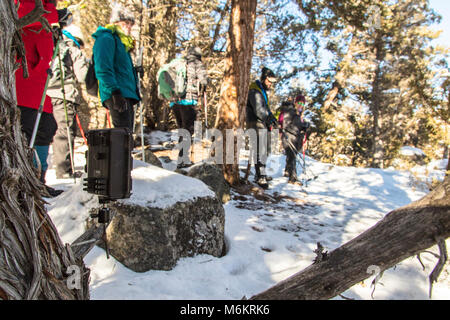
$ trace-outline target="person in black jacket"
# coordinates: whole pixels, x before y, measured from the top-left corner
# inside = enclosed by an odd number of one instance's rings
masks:
[[[302,150],[304,137],[306,131],[309,127],[309,123],[303,120],[303,114],[305,102],[305,98],[302,94],[295,98],[295,102],[287,101],[282,103],[279,118],[279,124],[282,130],[282,145],[285,151],[286,157],[285,175],[289,178],[288,182],[292,184],[302,184],[297,180],[296,163],[296,155]]]
[[[271,111],[267,92],[270,90],[277,79],[273,71],[265,67],[262,70],[261,78],[251,84],[248,96],[246,112],[246,117],[247,129],[256,129],[257,139],[257,146],[254,148],[256,152],[255,174],[255,182],[266,190],[268,187],[268,182],[272,178],[267,177],[265,171],[265,164],[268,153],[270,153],[270,141],[268,133],[267,136],[267,144],[264,145],[262,151],[260,148],[260,133],[262,130],[266,130],[270,131],[273,126],[277,127],[278,125],[277,121]]]

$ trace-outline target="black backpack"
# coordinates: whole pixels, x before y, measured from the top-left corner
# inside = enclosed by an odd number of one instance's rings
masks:
[[[91,95],[97,97],[99,88],[98,81],[95,72],[94,58],[93,55],[89,63],[88,69],[85,80],[86,88],[87,92]]]

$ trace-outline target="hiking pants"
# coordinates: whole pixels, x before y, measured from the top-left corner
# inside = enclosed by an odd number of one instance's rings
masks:
[[[54,98],[52,99],[53,109],[53,113],[58,126],[58,129],[55,135],[53,145],[53,161],[56,167],[56,176],[58,177],[67,173],[72,174],[68,132],[67,134],[67,124],[69,128],[71,139],[70,142],[73,148],[77,130],[75,113],[77,105],[71,102],[66,101],[68,120],[66,124],[66,116],[64,106],[64,102],[62,99]]]
[[[286,165],[285,170],[288,175],[289,179],[289,181],[296,181],[297,179],[296,160],[297,151],[289,147],[288,146],[285,150],[286,156]]]
[[[109,110],[112,119],[112,123],[114,128],[124,127],[129,128],[130,132],[133,133],[134,119],[134,113],[133,102],[135,102],[131,99],[125,98],[127,105],[127,107],[125,111],[121,112],[119,112],[113,108],[112,107],[112,99],[107,99],[104,103]]]
[[[39,160],[41,164],[41,171],[44,172],[48,169],[47,160],[49,147],[57,130],[57,124],[53,115],[54,114],[43,112],[39,123],[34,146],[38,154]],[[21,106],[18,106],[20,113],[21,128],[27,140],[28,145],[30,143],[34,127],[39,110]],[[33,165],[37,168],[37,163],[35,159],[33,161]]]
[[[195,108],[195,106],[189,105],[182,105],[174,104],[172,108],[177,124],[178,128],[188,130],[191,134],[192,136],[194,133],[194,124],[197,118],[197,112]]]
[[[174,104],[172,108],[177,124],[178,128],[188,130],[192,136],[194,133],[194,125],[197,118],[197,112],[195,106],[189,105],[182,105]],[[179,158],[183,157],[183,149],[180,149],[179,154]],[[181,143],[183,139],[181,135],[178,142]]]

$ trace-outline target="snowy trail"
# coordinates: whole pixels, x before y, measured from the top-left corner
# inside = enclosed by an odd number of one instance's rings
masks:
[[[134,273],[112,258],[107,261],[104,250],[95,247],[84,260],[91,271],[91,299],[191,299],[195,300],[240,299],[244,296],[248,298],[266,289],[311,265],[318,241],[324,246],[326,251],[331,251],[354,238],[374,225],[388,212],[422,197],[426,192],[417,187],[409,172],[332,166],[307,158],[307,166],[318,177],[305,187],[287,184],[287,178],[282,176],[285,160],[285,156],[277,155],[271,161],[273,167],[271,173],[274,178],[268,193],[275,196],[288,196],[296,201],[284,200],[274,204],[262,202],[251,197],[236,196],[224,206],[226,217],[225,232],[228,252],[222,259],[204,255],[181,259],[172,271],[151,271],[144,273]],[[82,223],[89,209],[97,205],[96,199],[82,191],[81,182],[74,186],[73,180],[52,180],[54,173],[50,169],[47,184],[68,190],[59,197],[49,200],[49,213],[64,242],[71,243],[83,230]],[[430,254],[422,254],[422,260],[427,268],[424,272],[417,259],[413,257],[386,271],[377,286],[374,295],[374,299],[428,299],[428,277],[438,260]],[[447,265],[438,283],[434,285],[433,299],[450,299],[450,269]],[[346,297],[356,299],[371,299],[372,289],[370,285],[374,277],[370,277],[363,283],[357,284],[342,294]],[[84,164],[84,147],[78,145],[75,163]],[[433,174],[442,176],[443,170],[436,170]]]

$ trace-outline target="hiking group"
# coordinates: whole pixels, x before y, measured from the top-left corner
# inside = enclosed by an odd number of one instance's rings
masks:
[[[82,99],[81,84],[85,83],[88,93],[95,95],[109,112],[114,128],[123,127],[134,132],[135,106],[141,102],[140,81],[143,67],[134,65],[131,54],[136,48],[131,32],[135,19],[131,12],[118,4],[113,7],[109,24],[99,27],[92,36],[95,40],[90,61],[83,52],[85,39],[79,27],[72,23],[71,14],[67,9],[56,10],[57,0],[41,0],[46,12],[44,16],[52,26],[51,32],[45,30],[39,21],[22,28],[22,37],[25,48],[29,77],[25,77],[23,68],[16,70],[16,92],[22,130],[30,147],[34,151],[33,165],[38,168],[39,177],[45,188],[43,196],[56,197],[62,192],[46,185],[47,160],[51,144],[57,180],[79,176],[80,172],[75,171],[73,149],[78,125],[80,133],[84,136],[77,112]],[[272,113],[268,93],[277,81],[274,71],[264,67],[260,79],[252,83],[249,89],[246,114],[246,126],[257,131],[281,129],[282,145],[287,156],[285,173],[291,183],[298,183],[296,171],[296,156],[302,149],[309,124],[303,120],[305,97],[301,95],[283,102],[277,113],[278,118]],[[202,105],[204,109],[204,121],[208,128],[206,93],[208,83],[207,70],[203,62],[201,49],[195,46],[187,49],[184,57],[175,59],[160,68],[157,74],[159,98],[168,100],[178,127],[194,135],[194,123],[202,118]],[[266,175],[265,153],[270,153],[270,140],[260,148],[256,148],[255,182],[263,188],[268,188],[271,177]],[[34,10],[35,0],[15,0],[20,18]],[[188,165],[182,162],[177,165],[182,168]],[[257,134],[259,146],[261,135]],[[181,149],[178,158],[183,156]]]

